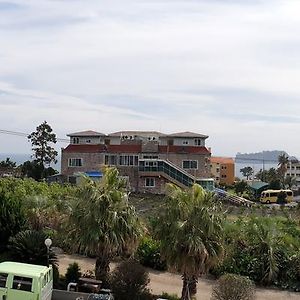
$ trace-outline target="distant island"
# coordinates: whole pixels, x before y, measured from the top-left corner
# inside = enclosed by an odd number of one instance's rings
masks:
[[[236,162],[241,163],[248,163],[246,162],[259,163],[265,162],[272,163],[277,163],[278,161],[278,156],[284,154],[286,154],[290,159],[294,160],[297,158],[293,156],[289,156],[289,155],[286,151],[274,150],[272,151],[265,151],[254,153],[242,153],[238,152],[235,157]]]

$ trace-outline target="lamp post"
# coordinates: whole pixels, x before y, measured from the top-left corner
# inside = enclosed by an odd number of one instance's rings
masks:
[[[46,248],[47,246],[47,267],[49,267],[49,258],[50,248],[52,244],[52,240],[49,238],[45,239],[45,243],[44,241]]]

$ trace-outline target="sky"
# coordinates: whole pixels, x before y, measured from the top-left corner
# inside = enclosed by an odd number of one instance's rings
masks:
[[[215,155],[233,156],[238,152],[254,152],[264,150],[284,150],[293,155],[300,156],[300,142],[298,138],[300,127],[300,1],[296,0],[123,0],[4,0],[0,1],[0,129],[29,133],[45,120],[50,124],[58,137],[65,138],[67,133],[91,129],[105,133],[123,130],[155,130],[167,133],[183,131],[192,131],[208,135],[207,144]],[[30,145],[25,138],[0,134],[0,153],[30,153]],[[66,143],[58,143],[57,148],[65,147]]]

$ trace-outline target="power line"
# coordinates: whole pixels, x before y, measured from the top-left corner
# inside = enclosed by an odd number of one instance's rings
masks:
[[[14,136],[25,137],[27,138],[29,134],[28,133],[13,131],[0,129],[0,134],[12,135]],[[69,143],[69,140],[68,139],[60,138],[56,138],[57,142],[68,143]]]

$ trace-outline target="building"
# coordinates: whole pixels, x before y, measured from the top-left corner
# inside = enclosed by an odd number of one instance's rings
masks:
[[[114,166],[118,168],[121,176],[127,176],[132,191],[141,192],[164,193],[166,183],[171,182],[181,187],[187,187],[196,182],[209,189],[213,189],[213,179],[210,178],[210,169],[209,160],[211,155],[210,150],[206,147],[205,142],[208,136],[196,133],[188,132],[183,132],[171,134],[165,134],[154,131],[123,131],[112,133],[107,135],[103,133],[92,131],[85,131],[68,134],[70,138],[70,143],[62,152],[61,174],[67,177],[69,182],[75,182],[78,173],[99,172],[105,166]]]
[[[211,157],[210,162],[211,170],[211,174],[217,184],[224,185],[231,185],[234,183],[235,179],[235,165],[234,160],[233,158],[223,157]]]
[[[299,161],[296,159],[292,160],[290,160],[287,165],[287,167],[286,176],[290,176],[294,179],[295,183],[295,187],[298,188],[300,187],[300,161]]]

